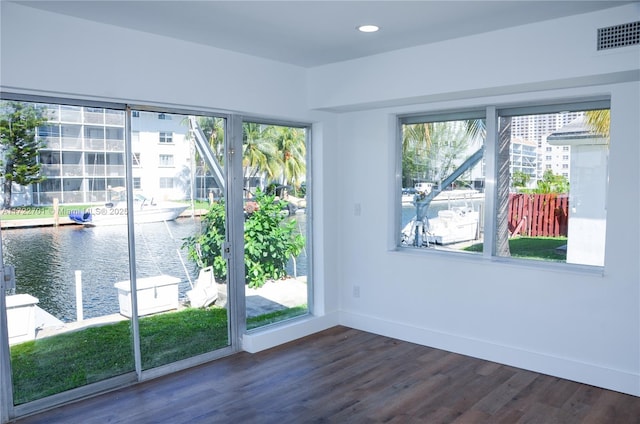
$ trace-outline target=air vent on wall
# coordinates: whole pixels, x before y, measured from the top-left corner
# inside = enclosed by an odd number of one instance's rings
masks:
[[[640,44],[640,21],[639,21],[598,29],[598,50],[602,50]]]

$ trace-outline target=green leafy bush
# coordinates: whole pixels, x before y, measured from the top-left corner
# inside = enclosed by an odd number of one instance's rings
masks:
[[[215,277],[222,280],[226,279],[227,270],[225,261],[222,256],[222,246],[225,239],[225,209],[224,200],[213,203],[204,218],[205,227],[201,234],[185,238],[182,248],[186,248],[188,252],[188,258],[194,261],[201,267],[213,266]]]
[[[286,216],[281,212],[286,209],[286,202],[275,200],[275,196],[258,191],[254,200],[258,207],[248,215],[245,221],[244,241],[245,247],[245,273],[246,281],[251,288],[261,287],[269,279],[278,279],[286,276],[286,264],[291,256],[295,257],[300,254],[305,244],[304,236],[295,233],[296,220],[285,221]],[[225,280],[227,275],[226,262],[222,257],[222,246],[225,239],[224,227],[225,223],[225,209],[223,201],[212,205],[204,219],[206,224],[205,228],[202,234],[185,239],[183,246],[187,248],[189,258],[195,261],[202,267],[213,266],[215,278]]]

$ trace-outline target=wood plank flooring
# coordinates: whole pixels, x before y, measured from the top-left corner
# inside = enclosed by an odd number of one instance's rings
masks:
[[[236,424],[339,423],[530,423],[640,424],[640,398],[443,351],[343,327],[334,328],[257,354],[240,353],[188,370],[78,402],[16,421],[21,424],[46,423],[137,423],[232,423]]]

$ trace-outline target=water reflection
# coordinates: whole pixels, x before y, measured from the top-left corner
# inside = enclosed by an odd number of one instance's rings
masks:
[[[126,226],[86,228],[78,226],[62,226],[57,228],[49,227],[8,230],[2,233],[5,262],[14,265],[16,270],[16,293],[27,293],[38,298],[40,307],[65,322],[76,320],[75,291],[75,270],[82,271],[84,318],[90,318],[119,312],[117,292],[113,285],[118,281],[129,279],[128,243]],[[179,287],[182,296],[189,288],[187,273],[193,279],[197,272],[196,265],[187,261],[185,252],[180,250],[182,239],[200,230],[200,220],[182,219],[165,223],[137,225],[135,230],[137,271],[138,277],[166,274],[178,277],[183,280]]]
[[[79,226],[62,226],[57,228],[49,227],[3,230],[2,235],[3,250],[5,263],[14,265],[16,270],[16,293],[26,293],[38,298],[40,307],[62,321],[69,322],[76,320],[75,282],[75,271],[79,269],[82,273],[84,319],[119,313],[117,290],[113,287],[116,282],[129,279],[129,265],[127,231],[127,226],[117,226],[86,228]],[[194,282],[198,273],[198,266],[187,259],[187,253],[181,247],[184,238],[200,232],[202,227],[200,219],[185,218],[164,223],[137,224],[135,229],[136,251],[136,272],[138,278],[149,277],[164,274],[180,278],[179,297],[183,298],[190,287],[189,278]],[[286,268],[289,275],[303,276],[307,273],[306,250],[297,259],[295,269],[291,260]],[[296,227],[304,235],[306,230],[306,215],[302,214],[291,218],[297,221]]]

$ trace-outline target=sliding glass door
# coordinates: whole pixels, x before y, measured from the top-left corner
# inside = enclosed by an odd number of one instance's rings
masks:
[[[119,232],[117,225],[110,233],[87,227],[80,222],[89,215],[89,208],[104,205],[108,187],[125,186],[125,111],[106,107],[94,108],[48,103],[2,101],[0,108],[0,126],[3,136],[3,207],[0,222],[2,226],[3,262],[15,267],[15,281],[6,292],[6,318],[10,356],[13,405],[17,407],[40,399],[70,391],[78,396],[95,389],[86,388],[116,377],[119,382],[135,380],[134,346],[131,322],[119,312],[114,282],[129,278],[129,258],[126,232]]]
[[[151,378],[234,353],[241,333],[309,314],[311,301],[309,162],[309,128],[303,125],[243,121],[239,115],[219,115],[169,109],[15,96],[0,102],[0,129],[2,133],[2,205],[0,219],[3,264],[7,265],[0,294],[0,346],[2,421],[123,385]]]
[[[204,265],[209,252],[198,238],[210,236],[208,216],[215,216],[215,236],[226,243],[226,172],[224,168],[226,118],[168,111],[132,110],[95,104],[72,105],[50,102],[2,101],[0,107],[0,127],[3,136],[2,261],[15,269],[15,282],[2,289],[4,341],[3,368],[3,394],[12,411],[9,416],[18,416],[52,405],[110,388],[184,368],[232,352],[227,281],[215,269],[227,260],[218,252],[215,266]]]
[[[208,237],[207,218],[215,215],[216,222],[212,224],[220,240],[226,240],[225,180],[224,175],[225,119],[217,117],[133,110],[132,115],[132,170],[135,250],[136,258],[137,313],[139,320],[141,361],[142,369],[147,370],[208,353],[230,345],[227,280],[206,260],[211,254],[201,237]],[[123,279],[116,283],[119,301],[130,307],[131,284]],[[218,264],[226,261],[219,255]],[[112,227],[105,227],[103,231],[112,231]]]

